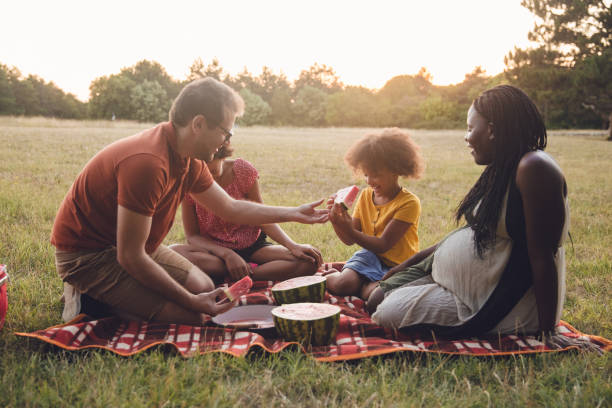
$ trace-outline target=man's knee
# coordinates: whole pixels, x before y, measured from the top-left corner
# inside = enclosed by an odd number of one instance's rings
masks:
[[[193,266],[188,272],[187,278],[185,282],[185,287],[193,293],[197,293],[208,292],[212,291],[215,287],[214,283],[210,277],[197,267]]]

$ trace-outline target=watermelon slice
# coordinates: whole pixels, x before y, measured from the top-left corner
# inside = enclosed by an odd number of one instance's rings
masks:
[[[296,303],[280,306],[272,309],[272,313],[276,329],[283,338],[288,341],[295,341],[306,344],[317,346],[327,345],[335,340],[339,324],[340,312],[341,310],[339,306],[323,303]]]
[[[285,304],[305,302],[323,302],[326,286],[326,278],[322,276],[302,276],[300,277],[292,278],[276,284],[271,288],[271,292],[277,304],[281,305]]]
[[[245,276],[245,277],[241,279],[232,285],[228,288],[224,290],[224,292],[229,300],[233,301],[243,295],[247,294],[253,285],[253,281],[249,276]]]
[[[334,202],[341,204],[348,210],[356,199],[359,192],[359,188],[355,185],[343,188],[337,191],[336,196]]]

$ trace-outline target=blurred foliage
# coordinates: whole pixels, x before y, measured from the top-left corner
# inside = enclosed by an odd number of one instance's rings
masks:
[[[536,16],[536,24],[527,37],[534,42],[535,47],[524,49],[516,48],[506,56],[506,76],[509,81],[525,90],[535,101],[541,110],[548,126],[554,128],[602,128],[609,124],[612,117],[612,5],[611,1],[593,0],[523,0],[521,4]],[[612,127],[607,127],[610,129],[609,140],[612,140]]]
[[[72,94],[67,94],[52,82],[48,82],[34,75],[23,76],[17,68],[0,64],[0,115],[48,116],[52,117],[81,119],[87,117],[87,104],[80,101]]]
[[[243,115],[239,120],[240,125],[250,126],[267,122],[269,116],[271,112],[269,104],[264,101],[262,97],[254,93],[247,88],[243,88],[240,93],[245,103],[245,111]]]

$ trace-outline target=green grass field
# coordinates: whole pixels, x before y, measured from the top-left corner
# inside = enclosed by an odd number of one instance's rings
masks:
[[[124,122],[85,122],[42,119],[0,118],[0,263],[7,264],[11,280],[9,286],[9,309],[6,325],[0,333],[0,406],[253,406],[306,407],[425,406],[489,406],[612,407],[612,353],[601,356],[579,352],[499,358],[470,358],[405,353],[347,363],[318,363],[295,350],[273,355],[253,351],[244,360],[214,353],[184,360],[171,348],[160,347],[126,359],[105,351],[67,352],[38,341],[15,336],[12,332],[31,331],[60,323],[62,286],[54,267],[53,249],[48,240],[56,210],[78,172],[90,157],[106,144],[144,129],[147,125]],[[604,131],[550,131],[548,151],[557,159],[565,173],[570,190],[573,244],[567,243],[567,298],[562,318],[584,332],[612,338],[612,320],[610,311],[612,258],[612,143],[604,141]],[[349,145],[369,129],[241,128],[234,137],[235,155],[248,159],[259,169],[264,201],[276,205],[295,205],[325,197],[351,182],[364,183],[354,179],[341,158]],[[480,173],[464,145],[463,131],[411,131],[428,164],[423,179],[404,183],[421,198],[423,210],[419,234],[422,248],[433,244],[453,228],[452,211]],[[328,224],[312,226],[285,223],[284,228],[297,241],[318,245],[327,261],[347,259],[357,248],[342,245]],[[174,243],[184,239],[179,215],[165,243]]]

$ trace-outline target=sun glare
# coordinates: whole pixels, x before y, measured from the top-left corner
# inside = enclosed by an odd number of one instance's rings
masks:
[[[257,76],[264,65],[292,80],[316,62],[332,67],[344,84],[378,88],[395,75],[416,74],[422,66],[432,74],[434,83],[440,85],[459,82],[478,65],[491,75],[504,71],[503,57],[516,46],[525,46],[534,20],[528,11],[520,6],[520,0],[478,0],[426,2],[382,0],[378,2],[313,0],[308,2],[291,2],[272,0],[259,2],[239,1],[228,3],[194,3],[178,0],[170,7],[164,2],[120,2],[116,0],[94,2],[93,13],[79,1],[48,2],[25,0],[3,5],[4,20],[0,28],[0,63],[16,67],[24,74],[37,75],[84,100],[89,98],[89,85],[95,78],[113,74],[143,59],[158,61],[175,79],[184,79],[192,62],[199,57],[208,63],[216,56],[228,75],[236,75],[245,69]]]

